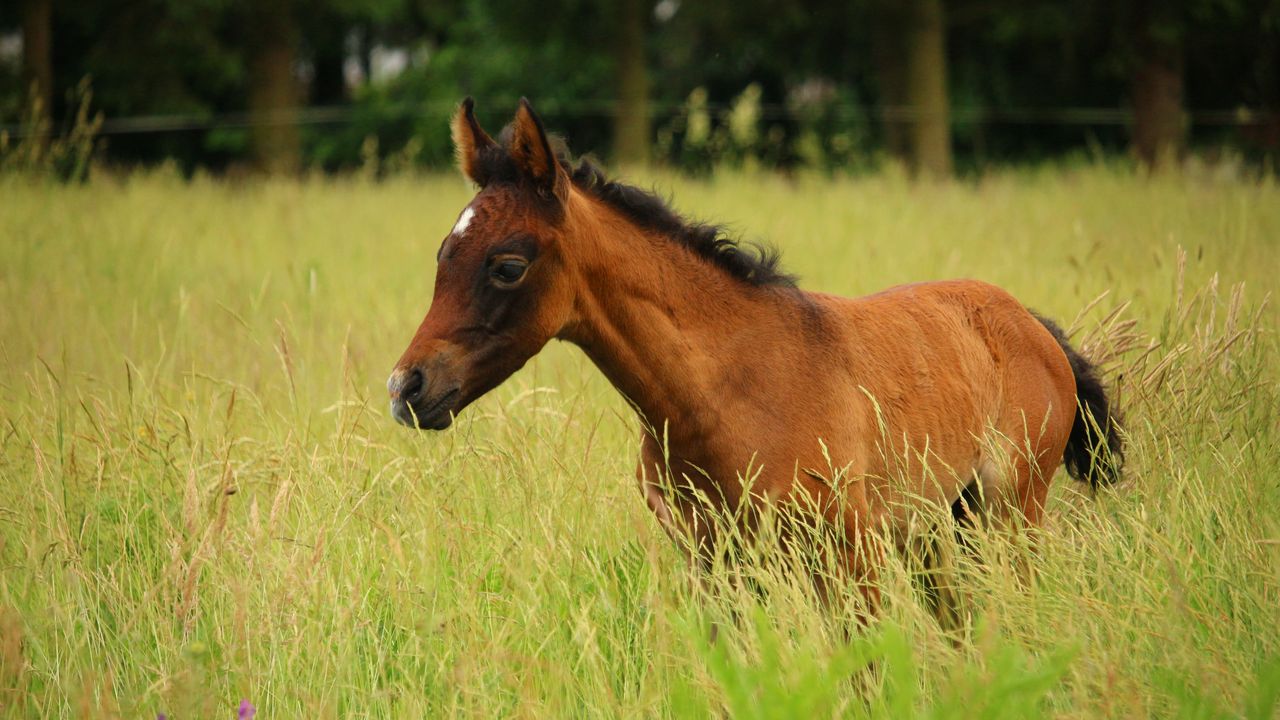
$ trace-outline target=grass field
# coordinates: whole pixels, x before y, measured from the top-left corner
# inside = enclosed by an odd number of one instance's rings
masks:
[[[655,177],[684,210],[774,242],[806,287],[856,295],[906,281],[967,276],[993,281],[1076,331],[1073,338],[1103,363],[1126,413],[1130,447],[1126,480],[1094,498],[1060,474],[1037,553],[1020,537],[984,533],[950,571],[964,601],[964,623],[943,629],[902,558],[889,558],[880,621],[850,634],[785,573],[759,569],[759,595],[717,574],[706,597],[693,590],[681,557],[649,515],[632,480],[639,423],[578,350],[556,344],[441,434],[412,433],[389,420],[383,382],[430,303],[435,249],[470,194],[458,177],[227,183],[154,174],[61,187],[0,176],[0,709],[6,717],[232,718],[243,698],[258,706],[258,718],[475,716],[992,717],[1274,717],[1280,680],[1280,320],[1264,299],[1280,286],[1280,186],[1199,175],[1146,179],[1113,167],[1004,172],[967,184],[917,186],[890,175],[853,180],[728,176],[705,182]]]

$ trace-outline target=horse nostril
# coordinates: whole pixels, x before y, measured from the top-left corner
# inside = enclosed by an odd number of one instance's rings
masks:
[[[424,378],[422,372],[415,368],[408,371],[401,385],[399,394],[401,399],[406,402],[411,403],[419,399],[424,387]]]
[[[388,378],[387,385],[388,392],[394,402],[403,402],[412,403],[418,399],[423,391],[425,382],[422,372],[416,368],[398,369]]]

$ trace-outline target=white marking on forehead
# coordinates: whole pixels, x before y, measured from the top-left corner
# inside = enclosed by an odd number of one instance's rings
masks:
[[[473,208],[469,206],[463,210],[463,211],[452,231],[452,234],[461,237],[465,232],[474,216],[475,212]]]

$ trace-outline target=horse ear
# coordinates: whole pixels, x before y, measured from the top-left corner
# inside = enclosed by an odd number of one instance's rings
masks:
[[[512,127],[509,153],[521,173],[532,180],[540,193],[565,201],[569,179],[553,151],[548,137],[541,122],[527,99],[522,97]]]
[[[480,126],[474,116],[474,100],[467,96],[455,113],[451,123],[451,132],[458,166],[465,176],[480,187],[484,187],[488,179],[479,160],[481,151],[496,146],[495,142]]]

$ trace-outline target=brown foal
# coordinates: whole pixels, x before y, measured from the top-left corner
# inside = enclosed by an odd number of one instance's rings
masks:
[[[686,223],[653,195],[605,179],[590,163],[571,164],[525,100],[496,142],[479,127],[468,98],[453,119],[452,128],[460,168],[480,189],[439,249],[434,301],[387,383],[394,417],[408,426],[445,429],[456,413],[510,376],[554,337],[578,345],[637,410],[643,424],[638,475],[644,497],[664,528],[705,562],[716,540],[717,514],[766,503],[812,508],[841,539],[838,567],[876,603],[874,528],[900,533],[923,504],[950,505],[958,513],[994,515],[1032,526],[1040,524],[1050,480],[1064,460],[1072,475],[1096,484],[1115,477],[1122,449],[1106,395],[1090,364],[1068,345],[1060,330],[997,287],[977,281],[922,282],[855,299],[798,290],[770,256],[740,247],[709,226]]]

